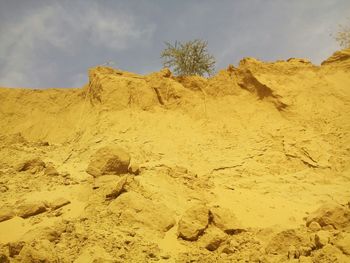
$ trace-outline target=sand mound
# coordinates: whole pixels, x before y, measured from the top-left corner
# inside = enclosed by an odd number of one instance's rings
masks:
[[[236,68],[231,65],[209,79],[196,76],[175,77],[166,69],[144,76],[107,67],[97,67],[89,70],[89,83],[80,89],[57,89],[37,90],[0,88],[0,262],[265,262],[349,262],[350,140],[350,96],[349,49],[337,52],[318,67],[304,59],[292,58],[286,61],[265,62],[245,57]]]

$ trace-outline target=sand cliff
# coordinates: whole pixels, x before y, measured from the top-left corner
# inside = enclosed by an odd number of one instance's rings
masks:
[[[97,67],[89,70],[89,83],[81,89],[49,89],[43,90],[0,88],[0,245],[0,262],[104,262],[288,262],[348,262],[350,258],[350,53],[349,49],[337,52],[318,67],[304,59],[290,59],[286,61],[264,62],[251,58],[244,58],[237,67],[231,65],[210,78],[194,77],[175,77],[166,69],[144,76],[107,67]]]

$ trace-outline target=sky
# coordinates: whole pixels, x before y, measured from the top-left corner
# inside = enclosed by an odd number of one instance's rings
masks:
[[[336,32],[341,24],[349,24],[350,10],[350,0],[163,0],[56,0],[0,0],[0,87],[28,87],[35,88],[58,87],[80,87],[88,82],[88,69],[95,66],[107,64],[117,68],[142,74],[158,71],[162,68],[161,52],[165,47],[164,41],[172,43],[200,39],[208,41],[209,52],[216,58],[216,70],[226,68],[228,64],[237,65],[243,57],[254,57],[267,62],[295,57],[308,58],[315,64],[319,64],[340,47],[331,35]]]

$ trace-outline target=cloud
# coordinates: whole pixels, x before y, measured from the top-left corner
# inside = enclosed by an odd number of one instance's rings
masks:
[[[59,56],[73,56],[78,53],[83,47],[106,49],[113,51],[120,51],[136,44],[145,43],[151,39],[155,28],[153,24],[138,24],[134,15],[121,11],[117,12],[92,3],[88,5],[77,5],[72,9],[68,9],[58,4],[43,6],[35,10],[35,13],[26,16],[14,23],[5,24],[1,30],[0,53],[0,85],[5,86],[41,86],[43,76],[54,78],[55,72],[59,72],[59,67],[64,65],[58,65]]]
[[[339,0],[329,1],[309,0],[283,1],[265,0],[238,1],[222,0],[219,5],[209,0],[177,1],[104,1],[82,0],[71,1],[13,0],[0,2],[0,86],[54,87],[61,86],[82,86],[86,81],[83,77],[88,68],[109,61],[114,62],[114,66],[129,71],[148,73],[161,67],[160,53],[164,46],[164,41],[186,41],[197,38],[207,40],[210,53],[217,57],[217,69],[224,68],[229,64],[237,64],[242,57],[251,56],[268,61],[293,57],[309,58],[315,63],[319,63],[339,47],[329,34],[337,29],[337,24],[341,24],[348,15],[350,6],[349,0]]]

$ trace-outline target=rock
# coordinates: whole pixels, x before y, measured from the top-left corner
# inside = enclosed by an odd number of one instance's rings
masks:
[[[139,165],[135,164],[130,164],[128,170],[129,173],[135,175],[139,175],[140,173],[140,169]]]
[[[314,242],[310,240],[310,238],[306,232],[301,232],[297,230],[293,229],[288,229],[290,230],[285,230],[280,232],[273,236],[267,245],[265,249],[267,254],[284,255],[288,256],[289,249],[293,246],[299,255],[307,255],[311,249],[314,245]]]
[[[288,259],[290,260],[299,258],[300,254],[299,256],[299,252],[294,245],[293,245],[289,247],[288,250]]]
[[[96,263],[103,262],[105,263],[112,262],[110,263],[115,262],[112,257],[101,247],[96,245],[94,246],[84,248],[82,252],[79,256],[74,262],[75,263]]]
[[[45,169],[44,172],[45,175],[51,176],[55,176],[59,175],[58,171],[57,171],[53,165],[54,164],[48,164]]]
[[[17,256],[21,251],[25,244],[25,242],[23,241],[17,241],[15,242],[10,242],[8,245],[9,252],[9,256],[12,257]]]
[[[118,222],[123,224],[141,227],[146,227],[152,230],[158,231],[162,234],[166,232],[175,225],[175,221],[172,213],[164,204],[155,203],[151,200],[146,198],[140,194],[132,191],[125,193],[121,195],[116,199],[111,202],[108,207],[108,211],[118,217]]]
[[[316,221],[312,221],[309,225],[309,227],[308,225],[309,229],[315,232],[319,231],[320,229],[321,231],[321,226]]]
[[[7,255],[0,253],[0,263],[10,263],[9,259],[8,259]]]
[[[49,207],[53,210],[59,209],[60,208],[71,203],[70,201],[62,197],[56,199],[51,202],[50,201]]]
[[[123,176],[119,181],[115,187],[113,187],[110,192],[106,194],[106,199],[108,200],[117,198],[122,193],[127,191],[126,188],[126,186],[128,182],[128,176]]]
[[[106,147],[99,149],[96,153],[92,155],[91,160],[86,171],[88,173],[95,177],[107,174],[123,174],[127,173],[130,161],[130,155],[120,147]]]
[[[200,239],[201,246],[205,247],[206,249],[210,251],[214,251],[218,249],[221,244],[227,239],[227,237],[224,232],[223,232],[219,229],[215,227],[208,227],[202,237]]]
[[[61,262],[57,254],[53,245],[50,241],[46,240],[39,240],[27,244],[24,246],[18,256],[20,260],[19,262],[26,263],[57,263]]]
[[[26,218],[37,215],[46,211],[46,207],[43,202],[39,201],[35,202],[27,203],[25,203],[21,205],[17,208],[17,215],[23,218]]]
[[[17,170],[17,171],[21,172],[22,171],[28,171],[28,170],[32,173],[34,173],[42,171],[45,167],[46,166],[44,161],[43,161],[39,158],[35,158],[23,162],[18,165]]]
[[[35,145],[40,146],[50,146],[49,142],[47,141],[38,140],[35,144]]]
[[[235,239],[231,239],[231,240],[228,241],[230,242],[225,242],[226,244],[224,248],[222,249],[222,253],[228,254],[232,254],[238,251],[240,246],[240,245]]]
[[[183,239],[186,240],[190,241],[194,241],[198,239],[200,235],[202,235],[204,231],[207,227],[209,222],[209,212],[208,208],[204,205],[195,205],[187,210],[184,214],[180,220],[178,224],[178,236]]]
[[[27,232],[20,238],[21,241],[25,241],[27,243],[40,239],[41,240],[48,240],[51,242],[57,241],[58,240],[65,229],[64,228],[57,225],[51,227],[47,226],[42,227],[38,227]]]
[[[326,245],[330,242],[331,234],[327,231],[323,230],[321,230],[317,232],[315,236],[315,243],[316,247],[321,248]]]
[[[10,188],[6,185],[0,185],[0,193],[4,193],[8,191],[9,189]]]
[[[243,231],[243,227],[241,225],[238,221],[234,213],[230,210],[224,208],[218,207],[214,207],[210,208],[210,214],[212,218],[213,224],[223,231],[229,234],[234,234]]]
[[[350,226],[350,210],[344,206],[338,205],[329,204],[325,204],[315,211],[308,216],[306,224],[308,226],[314,221],[318,223],[322,228],[326,226],[330,225],[336,229],[341,229]]]
[[[349,256],[350,256],[350,233],[343,233],[343,236],[335,242],[336,247],[337,247],[345,254]]]
[[[323,226],[322,229],[322,230],[329,231],[333,231],[336,229],[331,225],[325,225],[327,226]]]
[[[343,254],[341,250],[340,250],[336,247],[330,244],[326,244],[322,249],[319,249],[314,252],[313,253],[313,262],[326,262],[324,263],[333,262],[349,262],[349,258],[345,255]]]
[[[11,219],[12,218],[15,216],[15,212],[11,208],[3,206],[3,207],[0,208],[0,222]]]

